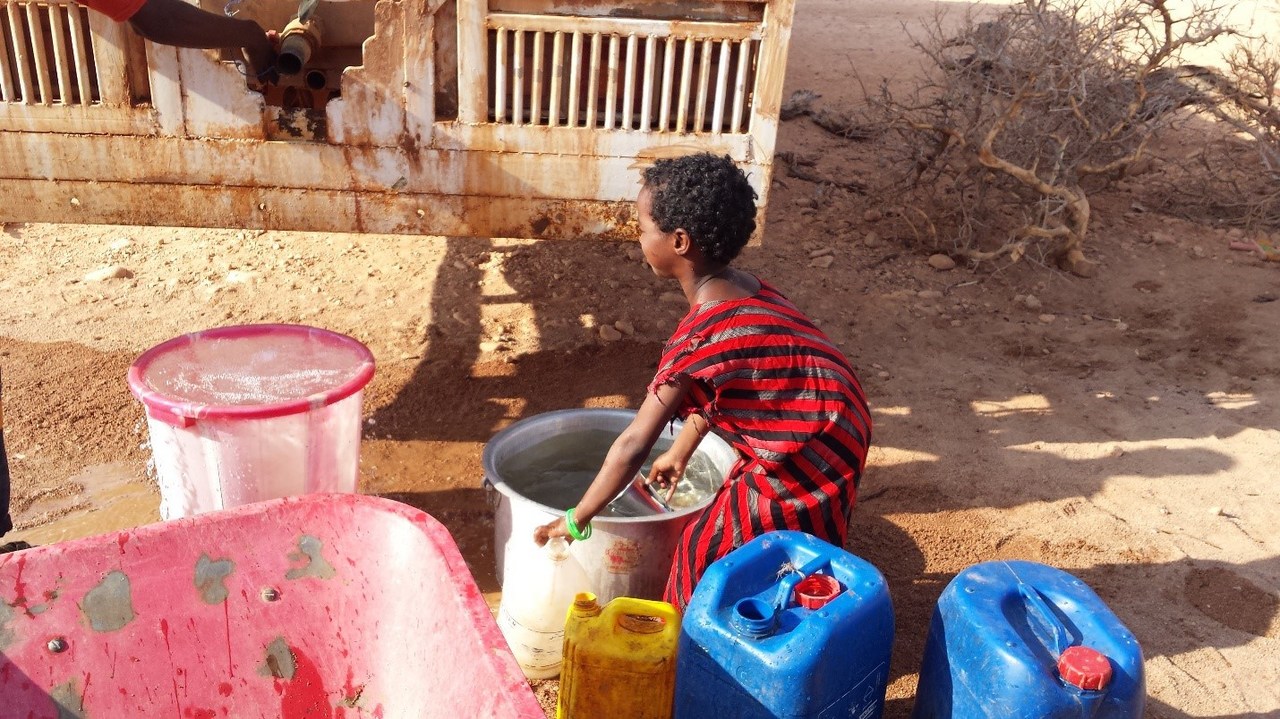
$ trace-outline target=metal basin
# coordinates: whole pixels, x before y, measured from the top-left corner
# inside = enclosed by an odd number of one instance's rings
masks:
[[[668,576],[675,545],[683,528],[705,510],[715,496],[713,491],[692,506],[675,511],[636,517],[598,517],[592,522],[593,534],[589,540],[572,543],[570,551],[584,567],[602,604],[618,596],[660,600]],[[504,559],[509,542],[530,542],[534,529],[563,514],[563,510],[527,498],[529,487],[513,486],[499,470],[511,457],[532,450],[560,434],[600,429],[618,436],[634,419],[635,411],[610,409],[571,409],[540,414],[515,423],[495,435],[486,446],[482,456],[486,482],[495,514],[495,551],[498,582],[504,581]],[[727,476],[737,459],[737,452],[721,438],[708,434],[697,451],[712,463],[721,477]],[[675,435],[664,432],[649,459],[668,448]]]

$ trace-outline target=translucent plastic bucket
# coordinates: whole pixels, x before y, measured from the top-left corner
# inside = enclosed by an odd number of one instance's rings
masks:
[[[300,325],[248,325],[211,329],[174,338],[145,352],[132,365],[128,378],[130,388],[146,407],[151,447],[161,494],[160,517],[170,519],[281,497],[320,492],[352,492],[356,491],[363,388],[374,373],[373,356],[364,345],[345,335]]]

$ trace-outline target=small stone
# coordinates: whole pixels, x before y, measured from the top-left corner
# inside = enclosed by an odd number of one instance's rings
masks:
[[[619,320],[614,323],[615,328],[624,335],[630,336],[635,334],[635,328],[633,323],[628,320]]]
[[[1022,301],[1025,307],[1032,310],[1036,310],[1042,307],[1041,301],[1035,295],[1027,295]]]
[[[881,371],[876,374],[881,379],[889,379],[892,375],[887,371]]]
[[[644,257],[642,249],[637,245],[629,245],[626,250],[626,256],[628,260],[635,261],[637,262],[643,260]]]
[[[70,204],[75,207],[80,207],[81,203],[79,199],[73,196],[70,200]]]
[[[794,203],[797,207],[804,208],[816,208],[817,204],[815,200],[811,197],[799,197],[794,199]]]
[[[675,304],[686,303],[686,297],[682,292],[669,291],[662,294],[659,299],[664,302]]]
[[[484,341],[479,344],[479,349],[484,353],[493,353],[503,348],[501,343],[494,341]]]
[[[833,249],[829,247],[825,247],[813,250],[808,253],[809,258],[811,259],[833,254]]]
[[[958,319],[953,319],[950,323],[952,327],[959,327],[963,325],[962,321]]]
[[[932,300],[941,299],[943,295],[942,291],[932,290],[922,290],[916,293],[917,297],[924,300]]]
[[[1209,511],[1212,516],[1223,516],[1224,513],[1222,508],[1218,506],[1209,507]]]
[[[1127,331],[1130,327],[1125,323],[1121,322],[1116,324],[1116,329],[1122,332]]]
[[[612,326],[606,325],[602,325],[599,329],[599,335],[602,340],[609,342],[613,342],[622,339],[623,335],[619,330]]]
[[[122,237],[111,242],[109,246],[112,251],[118,251],[126,248],[132,245],[134,243],[130,238]]]
[[[1205,249],[1201,246],[1197,245],[1192,247],[1192,254],[1197,258],[1202,258],[1206,257],[1207,253]]]
[[[1083,314],[1081,317],[1082,321],[1087,322],[1091,322],[1094,318],[1089,314]]]
[[[134,273],[130,270],[124,267],[116,265],[110,265],[90,272],[83,277],[84,282],[100,282],[112,279],[125,279],[134,277]]]
[[[1154,244],[1161,245],[1171,245],[1176,243],[1176,239],[1169,233],[1162,231],[1154,231],[1149,234],[1150,239]]]
[[[864,221],[870,223],[876,222],[883,218],[883,213],[877,209],[869,209],[864,212],[863,217]]]
[[[250,271],[240,270],[233,270],[228,272],[225,278],[225,282],[232,284],[243,284],[252,282],[256,277],[256,273]]]
[[[884,242],[877,232],[871,231],[866,234],[863,239],[863,242],[865,246],[873,248],[882,246]]]
[[[956,268],[956,262],[948,256],[943,254],[935,254],[929,257],[928,262],[930,266],[939,271],[947,271]]]
[[[1039,321],[1046,324],[1053,323],[1056,319],[1056,315],[1047,313],[1039,315]]]
[[[814,268],[825,269],[829,268],[835,262],[835,257],[831,255],[825,255],[816,258],[810,261],[809,266]]]
[[[1232,228],[1227,231],[1227,237],[1232,238],[1243,238],[1245,234],[1244,230],[1240,228]]]

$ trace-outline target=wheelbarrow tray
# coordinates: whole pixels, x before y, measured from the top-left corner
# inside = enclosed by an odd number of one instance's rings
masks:
[[[0,556],[0,715],[22,719],[132,719],[137,717],[315,719],[544,716],[447,530],[427,514],[391,500],[347,494],[320,494],[261,503]]]

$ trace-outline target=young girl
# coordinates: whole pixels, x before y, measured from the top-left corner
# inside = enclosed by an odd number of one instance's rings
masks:
[[[644,184],[637,199],[642,253],[656,275],[678,281],[691,308],[665,346],[659,369],[633,422],[614,442],[598,474],[575,508],[534,532],[539,545],[554,536],[584,539],[592,520],[638,471],[664,428],[677,414],[685,423],[671,448],[656,459],[647,481],[671,493],[702,438],[711,430],[728,440],[740,456],[707,510],[682,532],[663,599],[684,610],[700,577],[711,563],[760,534],[777,529],[799,529],[842,547],[871,436],[871,420],[861,387],[845,357],[812,322],[776,290],[754,276],[729,266],[755,230],[755,194],[743,172],[728,158],[702,154],[658,161],[644,173]]]

